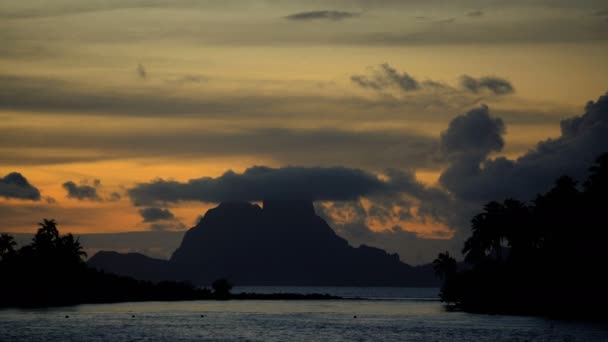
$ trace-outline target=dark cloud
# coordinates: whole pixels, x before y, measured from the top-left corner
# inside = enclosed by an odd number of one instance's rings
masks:
[[[352,18],[359,15],[358,13],[346,12],[342,11],[326,10],[319,11],[300,12],[286,16],[285,18],[289,20],[299,21],[322,20],[338,21],[346,19]]]
[[[485,146],[477,149],[487,154],[482,158],[473,153],[463,153],[451,159],[448,167],[439,180],[449,191],[460,199],[481,202],[511,198],[530,200],[538,193],[548,190],[556,178],[565,174],[582,181],[586,176],[588,168],[600,154],[608,151],[608,95],[600,97],[596,102],[589,102],[582,115],[567,119],[561,121],[561,136],[539,142],[534,149],[530,150],[517,159],[511,159],[500,157],[492,159],[487,156],[490,151],[498,151],[502,148],[501,137],[504,132],[497,118],[487,122],[489,129],[494,130],[485,137],[472,139]],[[471,119],[470,114],[454,119],[461,121]],[[475,135],[480,134],[472,130],[468,134]],[[470,146],[468,141],[464,146]],[[447,141],[441,143],[448,145]]]
[[[27,179],[21,174],[16,172],[12,172],[1,178],[0,179],[0,197],[31,200],[36,201],[40,201],[41,197],[40,192],[36,187],[29,183]]]
[[[93,185],[83,184],[78,185],[72,181],[68,181],[63,184],[63,188],[67,191],[67,197],[70,198],[80,200],[84,200],[101,201],[101,198],[97,192],[97,188],[100,184],[99,180],[94,180]]]
[[[422,82],[422,85],[425,87],[439,89],[450,89],[450,87],[448,85],[441,82],[436,81],[432,80],[426,80]]]
[[[477,11],[472,11],[467,13],[466,15],[469,17],[480,17],[484,15],[484,12],[480,10],[475,10]]]
[[[460,155],[470,155],[482,159],[492,152],[498,152],[502,150],[505,144],[502,136],[506,130],[504,122],[499,118],[490,118],[489,109],[486,105],[479,108],[474,109],[463,115],[456,117],[450,122],[447,130],[441,133],[440,138],[440,147],[443,153],[449,157],[456,154],[460,157]]]
[[[112,192],[109,197],[108,200],[111,201],[119,201],[121,199],[121,195],[120,194],[116,192]]]
[[[416,180],[414,171],[386,170],[381,177],[358,169],[349,169],[340,167],[330,168],[317,168],[288,167],[282,168],[252,167],[239,174],[230,171],[219,177],[194,179],[187,182],[160,180],[139,184],[128,191],[135,205],[153,205],[183,201],[219,202],[226,201],[257,201],[270,198],[291,199],[299,199],[303,198],[324,202],[331,201],[331,217],[338,216],[337,220],[329,221],[338,232],[355,242],[376,241],[381,248],[389,245],[391,249],[403,254],[401,259],[411,262],[419,263],[430,260],[432,252],[425,250],[423,246],[447,245],[448,241],[427,239],[416,248],[399,246],[396,241],[414,243],[419,237],[398,227],[386,232],[372,232],[364,222],[370,218],[386,224],[396,221],[429,219],[441,222],[450,222],[450,199],[447,193],[438,188],[428,187]],[[371,204],[367,210],[362,207],[360,200],[361,196],[367,198]],[[156,216],[169,216],[161,209],[154,209]],[[165,229],[152,224],[151,229]],[[412,210],[415,205],[417,213],[415,218]],[[437,237],[447,232],[436,232]]]
[[[170,210],[166,208],[154,207],[147,207],[139,210],[139,214],[143,217],[143,223],[149,223],[148,228],[153,231],[176,231],[183,230],[187,227],[180,222],[174,214]]]
[[[415,88],[428,90],[423,93],[416,92],[416,97],[411,96],[407,99],[386,96],[381,100],[358,96],[343,96],[335,97],[316,95],[222,95],[203,93],[199,96],[186,96],[177,91],[165,81],[160,88],[150,87],[140,92],[120,91],[109,91],[64,80],[40,77],[0,76],[0,110],[13,111],[22,111],[39,115],[52,115],[59,114],[73,117],[92,114],[99,116],[129,117],[160,117],[225,120],[257,118],[256,122],[278,118],[282,120],[299,120],[303,117],[338,120],[342,118],[368,120],[373,115],[375,124],[379,120],[393,120],[407,113],[408,118],[428,120],[429,107],[435,108],[442,107],[440,111],[435,111],[433,117],[440,121],[444,121],[449,113],[471,107],[472,97],[493,96],[491,91],[479,95],[457,89],[439,82],[428,80],[420,82],[405,72],[399,72],[387,64],[371,70],[370,75],[356,75],[353,80],[361,86],[375,87],[379,90],[392,90],[404,96],[411,93]],[[53,140],[44,138],[51,132],[46,128],[42,137],[27,137],[36,141],[46,140],[44,147]],[[78,158],[93,160],[97,158],[86,152]],[[57,156],[40,156],[46,159],[62,159]],[[331,116],[326,115],[328,111],[333,112]],[[77,132],[66,132],[73,135]],[[71,148],[80,144],[72,144]],[[27,159],[28,155],[20,158]]]
[[[450,24],[455,22],[457,20],[454,18],[445,18],[447,19],[443,19],[435,21],[434,23],[439,24]]]
[[[491,76],[476,78],[466,75],[461,76],[461,86],[468,91],[475,93],[479,93],[485,90],[489,91],[496,95],[504,95],[513,93],[515,90],[511,83],[509,81],[502,78]]]
[[[44,154],[37,156],[32,152],[25,158],[22,153],[12,156],[3,154],[0,162],[41,165],[79,161],[90,161],[92,154],[101,160],[141,157],[170,157],[203,158],[250,155],[254,155],[273,159],[283,164],[328,165],[341,165],[383,169],[389,167],[432,167],[438,164],[433,158],[437,149],[437,138],[410,131],[356,131],[325,129],[296,129],[274,128],[221,131],[202,128],[202,124],[191,129],[158,131],[146,130],[140,131],[135,135],[129,130],[124,130],[109,132],[85,127],[80,131],[71,129],[55,131],[44,128],[30,127],[21,129],[0,127],[0,134],[5,138],[3,146],[12,150],[23,149],[54,148],[59,151],[66,150],[71,152],[64,157],[58,155],[50,159]]]
[[[65,0],[58,3],[42,4],[34,0],[23,0],[3,7],[0,11],[0,17],[13,18],[28,18],[52,16],[61,16],[100,11],[106,12],[122,10],[143,9],[184,9],[192,11],[201,11],[215,9],[245,10],[262,6],[269,6],[266,8],[279,7],[283,4],[288,8],[302,5],[302,0],[261,1],[254,4],[250,1],[240,0],[201,0],[197,1],[187,0],[124,0],[120,1],[94,0],[87,1]],[[443,9],[458,10],[462,8],[473,8],[486,7],[506,9],[513,8],[541,8],[546,7],[566,9],[580,9],[599,8],[605,6],[605,0],[581,0],[577,1],[565,0],[522,0],[500,1],[474,0],[449,2],[429,0],[307,0],[306,5],[311,7],[332,6],[332,8],[352,7],[370,9],[399,10],[419,8],[423,6],[439,6]]]
[[[139,78],[144,80],[147,79],[147,72],[144,66],[140,63],[140,65],[139,63],[136,70]]]
[[[367,88],[375,90],[380,90],[384,89],[385,85],[374,79],[367,76],[361,75],[353,75],[352,77],[351,75],[351,80],[358,85],[364,88]]]
[[[326,36],[321,43],[372,46],[399,46],[406,47],[414,45],[418,46],[464,44],[481,44],[498,45],[520,43],[534,43],[538,44],[555,43],[578,43],[601,42],[608,39],[608,31],[603,20],[582,20],[581,15],[539,17],[534,15],[533,19],[521,17],[512,17],[507,20],[472,20],[450,21],[449,25],[441,24],[429,25],[416,30],[399,32],[390,30],[360,33],[355,35]]]
[[[388,182],[381,180],[374,175],[359,169],[350,169],[341,167],[325,168],[310,168],[296,167],[274,168],[256,166],[247,169],[241,174],[229,171],[216,178],[208,177],[190,180],[184,183],[170,180],[159,179],[149,183],[140,183],[128,191],[131,198],[136,205],[144,205],[162,202],[195,201],[207,202],[242,201],[256,201],[275,198],[286,199],[333,200],[350,200],[377,192],[386,191],[391,188]]]
[[[67,191],[67,197],[70,198],[80,200],[103,201],[115,202],[120,200],[121,196],[118,192],[114,192],[110,193],[107,197],[103,196],[100,192],[101,186],[101,181],[98,179],[94,179],[90,184],[86,180],[78,184],[72,181],[68,181],[62,184],[63,188]]]
[[[593,13],[594,16],[608,16],[608,9],[604,9],[602,10],[598,10]]]
[[[180,85],[191,84],[196,84],[206,82],[209,80],[205,77],[200,75],[190,74],[192,75],[184,75],[179,77],[167,79],[165,80],[167,83]]]
[[[310,104],[315,102],[315,107],[320,106],[346,108],[354,112],[362,108],[377,105],[375,102],[357,97],[349,97],[331,98],[326,96],[296,95],[291,96],[251,95],[230,95],[204,94],[194,97],[181,96],[177,93],[169,91],[174,88],[160,88],[161,90],[150,88],[140,92],[132,92],[127,89],[121,92],[109,91],[60,79],[44,77],[5,75],[0,75],[0,109],[53,114],[71,115],[94,114],[105,116],[166,117],[184,117],[218,119],[249,118],[256,115],[263,119],[272,117],[289,118],[299,118],[303,115],[310,115]],[[317,86],[318,81],[310,84]],[[167,86],[172,82],[163,82]]]
[[[405,93],[418,90],[425,88],[431,90],[441,90],[453,93],[462,92],[446,84],[432,80],[427,80],[420,82],[405,72],[400,73],[386,62],[377,68],[373,69],[371,74],[367,75],[352,75],[350,80],[360,87],[377,91],[383,91],[395,88]],[[487,76],[476,78],[466,75],[462,75],[460,82],[462,88],[467,92],[475,94],[484,92],[488,92],[494,95],[506,95],[514,92],[515,90],[512,84],[505,79],[493,76]]]
[[[170,221],[175,220],[175,216],[169,209],[154,207],[146,207],[148,208],[143,208],[139,210],[139,214],[143,217],[143,222],[149,222],[166,221],[166,220]]]
[[[374,75],[370,76],[362,75],[354,75],[350,77],[352,81],[361,87],[377,90],[383,90],[389,88],[397,88],[405,92],[414,91],[420,89],[420,85],[418,81],[411,76],[407,72],[400,73],[394,68],[387,63],[383,63],[378,69],[374,70]]]
[[[172,20],[154,22],[153,26],[139,27],[142,23],[126,23],[122,25],[105,25],[107,20],[89,22],[85,19],[76,20],[68,25],[58,25],[51,20],[41,21],[33,28],[27,30],[27,21],[18,18],[77,15],[88,12],[107,12],[95,14],[111,18],[113,11],[127,10],[131,11],[136,8],[155,8],[154,12],[180,10],[208,12],[212,8],[225,13],[246,13],[264,8],[267,14],[274,16],[278,13],[286,13],[303,5],[294,1],[251,2],[235,1],[207,1],[119,1],[85,1],[62,1],[60,5],[45,4],[24,0],[23,4],[0,6],[0,17],[8,19],[11,29],[2,32],[9,44],[21,44],[34,39],[41,46],[50,47],[51,53],[57,53],[57,41],[103,42],[113,44],[127,44],[131,42],[141,42],[152,37],[165,41],[178,40],[193,41],[207,45],[293,45],[328,44],[393,45],[475,43],[494,44],[532,42],[589,42],[607,39],[604,20],[591,23],[580,18],[606,6],[599,1],[549,3],[542,1],[527,2],[503,1],[474,1],[446,3],[442,2],[396,1],[356,1],[306,2],[306,7],[345,9],[341,11],[325,10],[292,14],[301,22],[305,20],[336,20],[350,18],[358,11],[379,8],[370,19],[373,28],[395,19],[383,13],[418,13],[423,10],[422,15],[437,12],[459,15],[472,8],[499,9],[505,16],[497,21],[473,20],[452,24],[446,29],[446,25],[430,25],[412,30],[397,25],[383,25],[385,32],[347,27],[329,31],[304,31],[293,28],[286,29],[278,22],[259,22],[254,19],[244,19],[244,25],[232,25],[230,30],[223,30],[219,35],[215,27],[217,20],[192,21],[187,18],[177,26]],[[16,53],[16,49],[8,48],[6,53]],[[567,8],[570,12],[554,9]]]

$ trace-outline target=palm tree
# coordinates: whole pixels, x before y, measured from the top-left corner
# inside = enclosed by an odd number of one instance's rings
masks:
[[[15,252],[14,247],[18,244],[13,240],[15,239],[11,236],[7,234],[1,234],[0,237],[0,259],[4,259],[5,257],[6,256],[11,255]]]
[[[49,220],[44,218],[42,222],[39,223],[40,227],[37,232],[33,239],[32,247],[36,250],[43,252],[52,250],[56,246],[54,246],[59,238],[59,234],[56,221],[53,219]]]
[[[584,187],[586,192],[593,193],[597,193],[601,192],[605,193],[608,188],[608,153],[605,153],[596,159],[595,163],[589,168],[590,174],[588,178],[584,183]]]
[[[75,261],[80,262],[82,261],[81,257],[86,257],[87,253],[83,249],[78,239],[74,239],[74,236],[70,233],[61,237],[57,241],[57,246],[62,254],[67,258],[72,259]]]
[[[462,252],[465,254],[465,260],[471,262],[478,262],[489,254],[494,252],[497,259],[500,261],[502,260],[502,242],[506,235],[506,230],[504,220],[504,216],[505,206],[493,200],[484,206],[484,212],[477,215],[472,219],[472,236],[466,241]]]
[[[524,203],[520,201],[512,199],[508,199],[504,201],[504,213],[502,220],[504,226],[503,230],[504,238],[510,248],[510,259],[515,253],[519,259],[525,259],[528,255],[540,246],[540,239],[539,228],[534,225],[532,221],[531,209]]]
[[[438,257],[433,261],[433,267],[436,274],[438,278],[442,280],[446,280],[452,276],[457,270],[457,263],[455,259],[450,256],[449,252],[446,251],[445,253],[439,253]]]

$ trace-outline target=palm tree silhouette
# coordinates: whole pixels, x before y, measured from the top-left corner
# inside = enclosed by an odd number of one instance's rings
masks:
[[[70,258],[76,261],[80,262],[82,261],[81,257],[86,257],[87,253],[83,249],[78,239],[74,239],[74,237],[70,232],[66,235],[61,237],[57,240],[57,246],[61,252],[61,253]]]
[[[446,251],[445,253],[439,253],[438,257],[433,261],[433,267],[436,275],[442,280],[446,280],[453,274],[457,271],[457,263],[455,259],[450,256],[449,252]]]
[[[15,242],[13,237],[7,234],[1,234],[0,237],[0,260],[4,259],[6,256],[11,255],[15,253],[15,249],[13,248],[18,244]]]
[[[465,254],[465,260],[471,262],[477,262],[484,258],[493,251],[498,261],[502,261],[502,242],[505,237],[506,233],[504,218],[505,206],[493,200],[484,206],[484,211],[473,218],[471,226],[472,230],[472,236],[466,241],[462,252]]]
[[[53,219],[49,220],[47,219],[43,219],[43,222],[38,223],[40,227],[37,232],[33,239],[32,247],[36,250],[43,252],[48,251],[52,251],[55,246],[56,241],[59,239],[59,234],[56,221]]]
[[[589,169],[590,174],[587,180],[583,184],[586,192],[593,194],[604,193],[604,194],[608,193],[608,153],[606,153],[597,158],[595,162]]]

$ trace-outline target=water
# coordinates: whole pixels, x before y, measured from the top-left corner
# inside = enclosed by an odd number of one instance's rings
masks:
[[[439,288],[416,288],[410,287],[406,288],[402,287],[282,287],[260,286],[234,287],[233,292],[237,293],[241,292],[254,293],[288,293],[311,294],[317,293],[334,295],[346,298],[363,298],[383,300],[429,300],[438,301]]]
[[[369,300],[293,301],[204,301],[127,303],[92,305],[32,310],[8,309],[0,310],[0,341],[221,341],[463,341],[608,341],[608,327],[590,323],[557,321],[542,318],[493,315],[478,315],[456,312],[445,312],[440,302],[432,299],[436,293],[435,289],[372,288],[237,288],[235,292],[297,292],[302,293],[321,292],[347,296],[374,298]]]

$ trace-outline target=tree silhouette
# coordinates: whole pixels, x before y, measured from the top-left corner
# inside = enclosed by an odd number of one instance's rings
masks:
[[[608,299],[604,295],[608,282],[602,271],[608,261],[608,255],[604,253],[605,243],[608,239],[608,216],[605,211],[608,200],[608,153],[599,157],[589,170],[589,174],[581,192],[575,180],[568,176],[558,178],[551,189],[543,194],[539,194],[530,205],[514,199],[508,199],[501,202],[494,201],[485,205],[482,212],[474,216],[471,222],[471,236],[465,241],[463,252],[465,259],[470,265],[463,270],[446,273],[451,266],[448,253],[440,253],[434,264],[437,275],[444,280],[440,295],[442,300],[470,311],[563,315],[580,317],[602,311],[608,304]]]
[[[226,298],[230,296],[230,291],[233,287],[233,285],[225,278],[215,280],[212,284],[212,288],[214,292],[215,295],[219,298]]]
[[[59,238],[59,234],[56,221],[53,219],[49,220],[47,219],[43,219],[43,222],[38,223],[40,227],[37,232],[33,239],[32,248],[40,253],[48,253],[52,252]]]
[[[588,178],[584,183],[585,192],[592,195],[597,194],[608,194],[608,152],[599,157],[593,165],[589,169],[590,174]]]
[[[15,239],[11,236],[7,234],[1,234],[0,237],[0,260],[4,259],[6,257],[14,254],[15,253],[15,249],[13,248],[18,244],[13,240]]]
[[[493,253],[498,261],[502,261],[502,241],[505,237],[506,233],[505,229],[504,214],[505,208],[503,204],[494,201],[485,205],[483,212],[475,216],[472,220],[472,236],[466,241],[463,250],[463,254],[465,254],[465,260],[473,263],[478,262]]]
[[[457,271],[457,263],[455,259],[450,256],[449,252],[446,251],[445,253],[439,253],[438,257],[433,261],[433,267],[436,274],[441,280],[446,280],[453,274]]]
[[[196,289],[190,284],[175,282],[162,282],[155,284],[104,273],[88,267],[83,259],[86,254],[78,240],[72,234],[60,235],[55,220],[44,219],[31,243],[15,251],[14,239],[8,235],[0,235],[0,273],[2,281],[0,281],[0,291],[3,295],[0,301],[0,307],[9,306],[43,306],[125,301],[158,300],[182,300],[211,298],[211,291]]]

